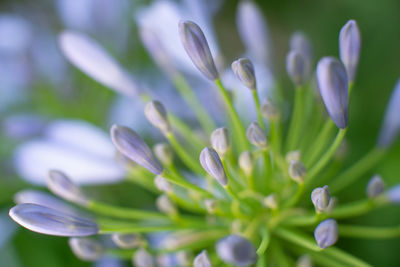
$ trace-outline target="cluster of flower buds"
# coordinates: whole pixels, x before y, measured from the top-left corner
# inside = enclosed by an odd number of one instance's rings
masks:
[[[339,37],[340,60],[333,57],[322,57],[316,67],[316,78],[322,99],[315,97],[310,75],[313,68],[313,55],[311,43],[303,33],[295,33],[290,41],[290,50],[286,59],[287,74],[296,87],[292,115],[289,119],[284,115],[281,101],[272,97],[260,100],[260,79],[256,81],[257,66],[261,62],[267,66],[268,53],[265,49],[267,38],[267,28],[261,12],[253,2],[243,1],[239,6],[237,19],[240,34],[248,51],[249,58],[240,58],[232,63],[231,67],[238,83],[237,90],[242,90],[242,85],[250,89],[244,92],[254,97],[245,112],[252,110],[257,116],[249,126],[240,116],[234,100],[238,91],[228,92],[217,68],[205,35],[200,27],[192,21],[181,21],[177,26],[183,50],[203,76],[215,84],[215,98],[220,98],[226,109],[227,120],[218,128],[214,119],[199,102],[185,78],[178,70],[156,34],[147,28],[140,29],[142,39],[155,61],[168,74],[193,109],[203,138],[199,137],[196,121],[189,125],[169,112],[161,102],[153,100],[145,104],[144,113],[148,121],[163,134],[166,142],[153,145],[153,152],[141,136],[134,130],[125,126],[113,125],[110,131],[111,141],[128,168],[127,180],[154,193],[156,199],[150,209],[137,209],[107,204],[92,198],[63,172],[49,169],[48,188],[62,200],[41,192],[24,191],[15,196],[17,205],[10,210],[10,216],[19,224],[33,231],[50,235],[71,237],[69,243],[73,252],[82,260],[94,261],[104,256],[116,254],[130,259],[135,266],[169,266],[170,259],[179,266],[209,267],[214,266],[285,266],[289,262],[285,257],[298,256],[298,266],[310,266],[314,262],[322,266],[369,266],[362,260],[339,248],[327,249],[336,243],[340,235],[351,237],[368,236],[369,227],[342,225],[341,221],[391,203],[400,203],[400,185],[385,190],[381,176],[374,176],[366,186],[367,198],[351,203],[337,203],[338,192],[362,177],[384,156],[400,132],[399,108],[400,104],[400,82],[396,87],[389,105],[377,145],[361,160],[339,174],[327,171],[346,134],[349,120],[349,96],[353,87],[360,53],[361,41],[360,32],[355,21],[350,21],[341,29]],[[60,37],[60,45],[65,55],[71,63],[99,82],[132,97],[135,87],[130,77],[98,43],[82,34],[73,32],[63,32]],[[386,235],[385,229],[379,229],[373,233],[379,238]],[[104,242],[103,235],[109,235],[114,245]],[[82,210],[70,206],[63,201],[72,202]],[[336,129],[338,134],[332,141],[331,136]],[[314,229],[314,238],[308,231],[303,229]],[[152,98],[143,91],[143,99]],[[400,231],[393,231],[393,236],[400,236]],[[322,116],[325,112],[324,106],[330,117]],[[103,238],[90,237],[96,235]]]

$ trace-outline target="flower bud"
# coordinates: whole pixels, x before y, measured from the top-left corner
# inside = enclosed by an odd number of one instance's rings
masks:
[[[289,76],[296,87],[299,87],[305,84],[305,83],[309,77],[309,62],[308,64],[306,57],[301,53],[302,52],[297,50],[293,50],[288,53],[288,54],[286,58],[286,69]]]
[[[260,110],[262,116],[270,121],[276,121],[280,119],[281,115],[279,108],[279,107],[270,101],[267,100],[261,105]]]
[[[206,147],[201,151],[200,158],[200,162],[202,166],[206,171],[209,175],[216,179],[222,186],[226,186],[228,182],[224,167],[217,152],[212,148],[208,148]]]
[[[217,200],[213,199],[207,199],[203,201],[205,202],[204,203],[208,213],[210,214],[214,214],[216,211],[218,207],[218,203]]]
[[[156,157],[161,163],[168,166],[172,164],[173,162],[173,153],[172,149],[170,145],[166,143],[159,143],[155,145],[153,149]]]
[[[226,127],[222,127],[215,130],[211,133],[211,139],[210,137],[211,146],[212,146],[214,150],[216,150],[220,157],[224,157],[229,148],[230,144],[228,129]]]
[[[214,61],[204,34],[198,25],[193,22],[189,21],[179,21],[179,34],[183,45],[186,52],[189,56],[194,64],[208,79],[213,80],[217,80],[219,77]]]
[[[97,234],[99,230],[97,224],[89,220],[69,215],[61,211],[56,210],[35,204],[27,203],[23,204],[20,204],[10,209],[9,216],[16,222],[22,226],[32,231],[48,235],[63,236],[85,236]]]
[[[360,31],[357,24],[355,20],[349,20],[342,28],[339,35],[339,42],[340,58],[346,68],[348,77],[350,82],[353,82],[356,74],[359,58],[361,46],[361,36]]]
[[[290,163],[292,160],[299,161],[301,160],[301,152],[300,150],[296,150],[294,151],[290,151],[286,154],[285,158],[286,162]]]
[[[155,185],[157,188],[159,190],[166,193],[171,193],[173,189],[173,185],[163,177],[161,175],[157,175],[154,181]]]
[[[247,138],[250,142],[250,143],[259,148],[266,148],[267,146],[267,140],[265,132],[261,128],[258,123],[254,122],[250,124],[250,125],[247,129],[246,134]]]
[[[304,178],[306,174],[306,168],[302,162],[294,160],[293,159],[290,163],[289,168],[289,175],[294,181],[298,183],[302,183],[304,182]]]
[[[69,244],[71,249],[76,256],[80,259],[86,261],[95,261],[102,257],[104,253],[104,248],[101,243],[94,239],[90,238],[70,238],[69,240]]]
[[[139,247],[142,243],[142,241],[141,237],[137,234],[122,234],[116,233],[111,236],[112,241],[119,247],[123,249],[131,249]]]
[[[253,157],[250,151],[245,151],[241,153],[238,160],[240,168],[241,168],[246,175],[246,176],[250,176],[252,173],[254,168]]]
[[[314,189],[311,194],[311,199],[316,211],[316,212],[320,213],[325,211],[329,204],[330,200],[330,192],[328,186],[325,185],[324,187],[319,187]]]
[[[248,266],[254,264],[257,260],[257,256],[256,251],[253,245],[250,241],[243,237],[238,235],[230,235],[218,241],[216,246],[216,250],[219,257],[226,263],[231,264],[237,266]]]
[[[290,49],[290,51],[298,51],[303,55],[310,65],[311,65],[313,56],[313,50],[312,45],[310,41],[304,33],[300,32],[295,32],[291,37],[289,45]]]
[[[133,265],[137,267],[155,267],[155,261],[152,255],[143,248],[141,248],[137,250],[133,256]]]
[[[169,215],[173,216],[177,214],[177,209],[175,205],[167,195],[160,195],[156,200],[156,205],[159,210],[164,213]]]
[[[398,136],[400,132],[400,115],[399,117],[400,111],[400,79],[399,79],[392,93],[389,103],[387,107],[383,124],[381,128],[377,144],[381,148],[385,149],[391,146],[391,144],[395,141]]]
[[[113,125],[110,130],[111,136],[112,141],[118,150],[124,155],[138,164],[142,166],[151,172],[157,175],[162,174],[163,168],[155,157],[150,149],[140,136],[134,131],[126,127],[117,125]]]
[[[245,58],[241,58],[233,62],[231,66],[233,71],[237,78],[241,81],[243,85],[252,90],[256,90],[256,83],[254,67],[252,63],[249,59]]]
[[[397,185],[389,189],[386,193],[388,200],[393,203],[399,204],[400,202],[400,185]]]
[[[167,117],[167,113],[163,105],[158,101],[152,101],[146,104],[144,112],[146,117],[151,124],[161,130],[163,134],[169,133],[171,130]]]
[[[371,199],[376,197],[383,193],[384,189],[384,184],[382,179],[380,175],[374,175],[369,181],[368,183],[366,192],[368,197]]]
[[[273,210],[277,209],[278,205],[277,195],[274,193],[272,193],[264,198],[263,201],[264,206],[265,206]]]
[[[314,236],[318,246],[323,249],[324,249],[331,246],[335,244],[338,238],[338,227],[337,222],[333,219],[329,219],[322,221],[316,228],[314,232]]]
[[[310,256],[306,254],[303,255],[299,258],[298,259],[296,263],[296,267],[311,267],[313,266],[312,261]]]
[[[210,259],[206,250],[203,250],[201,253],[196,256],[193,262],[193,267],[212,267],[212,264]]]
[[[318,84],[323,101],[328,112],[331,118],[336,125],[338,127],[342,129],[346,128],[348,123],[348,106],[349,102],[348,89],[348,80],[346,71],[344,65],[338,60],[332,57],[324,57],[319,62],[317,66],[317,76]]]
[[[60,171],[55,170],[51,170],[48,174],[47,183],[48,188],[56,195],[64,199],[77,204],[83,206],[87,205],[89,201],[81,189],[71,181],[67,175]]]

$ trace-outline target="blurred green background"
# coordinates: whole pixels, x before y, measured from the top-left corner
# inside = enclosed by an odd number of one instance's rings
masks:
[[[285,69],[285,58],[291,33],[297,30],[302,30],[310,37],[314,46],[316,59],[326,55],[338,56],[338,36],[340,28],[350,19],[356,19],[362,34],[362,48],[357,78],[351,101],[348,139],[350,146],[350,155],[344,165],[350,164],[369,150],[374,144],[392,88],[400,76],[400,0],[383,0],[379,1],[367,0],[307,0],[301,1],[277,0],[257,1],[266,16],[270,29],[276,78],[290,87]],[[68,87],[75,88],[66,95],[60,90],[54,90],[49,83],[36,82],[32,87],[26,100],[0,114],[0,120],[14,113],[33,111],[48,118],[81,118],[105,128],[104,118],[115,94],[99,85],[76,70],[71,70]],[[36,266],[40,267],[55,266],[88,266],[92,264],[81,262],[71,253],[65,238],[56,238],[37,234],[16,226],[16,231],[4,244],[0,244],[0,266]],[[388,241],[340,239],[338,245],[357,255],[376,266],[399,266],[400,260],[400,238]],[[228,60],[233,60],[243,52],[235,25],[235,16],[237,1],[226,0],[214,20],[221,48]],[[9,1],[1,0],[0,5],[0,13],[20,14],[32,21],[39,21],[50,26],[55,33],[63,29],[55,11],[52,1]],[[13,204],[12,195],[18,190],[29,186],[13,173],[10,157],[16,142],[1,135],[0,162],[1,173],[0,182],[0,209],[4,215]],[[114,52],[119,61],[134,70],[153,65],[138,40],[137,29],[129,15],[135,7],[152,3],[149,1],[132,1],[127,18],[129,36],[127,42],[129,49],[121,53]],[[400,183],[400,145],[398,141],[390,154],[374,171],[382,175],[388,186]],[[393,225],[400,224],[400,207],[390,207],[352,221],[366,225]],[[366,176],[340,196],[340,200],[358,199],[364,196],[365,186],[369,177]],[[111,194],[123,195],[134,187],[124,184],[95,188]],[[143,201],[152,196],[129,193],[129,198],[119,199],[120,203]],[[0,236],[2,231],[0,224]]]

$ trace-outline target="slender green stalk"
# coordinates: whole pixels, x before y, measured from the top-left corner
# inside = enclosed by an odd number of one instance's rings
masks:
[[[304,109],[304,88],[298,87],[295,91],[295,95],[294,108],[293,108],[291,120],[288,132],[287,141],[287,151],[291,151],[297,148],[299,138],[301,133],[301,129]]]
[[[268,192],[268,190],[271,190],[271,183],[272,169],[271,162],[270,153],[269,149],[265,149],[264,148],[263,153],[265,172],[265,180],[267,188],[266,188],[265,192]]]
[[[306,180],[305,181],[307,186],[311,184],[312,181],[326,165],[332,157],[338,148],[347,132],[347,128],[345,129],[340,129],[334,141],[329,148],[325,153],[319,160],[310,170],[306,176]]]
[[[369,199],[362,200],[346,204],[341,205],[334,209],[330,214],[331,217],[339,219],[343,218],[347,218],[359,216],[367,213],[374,209],[381,207],[390,203],[388,199],[384,196],[382,196],[371,200]]]
[[[197,96],[195,94],[183,76],[179,74],[175,74],[172,78],[173,83],[179,92],[187,103],[193,110],[202,127],[207,133],[211,133],[216,127],[214,122],[205,109],[198,100]]]
[[[257,249],[257,253],[260,258],[263,256],[267,249],[269,245],[271,237],[269,231],[265,228],[264,227],[261,231],[261,238],[262,236],[261,242],[258,248]]]
[[[265,129],[265,126],[262,115],[261,114],[260,106],[260,102],[256,88],[255,90],[252,90],[252,93],[257,114],[258,122],[261,127],[261,128]]]
[[[275,154],[273,155],[280,156],[281,152],[281,137],[282,135],[281,130],[281,126],[279,121],[270,121],[270,142],[272,145],[272,149],[274,153]]]
[[[245,129],[235,109],[234,108],[232,101],[227,91],[224,87],[220,79],[219,79],[215,81],[216,86],[218,87],[227,108],[228,114],[229,117],[233,124],[234,129],[233,129],[239,140],[238,139],[239,150],[242,151],[249,149],[249,144],[247,138],[246,139]]]
[[[313,144],[308,150],[310,155],[306,155],[305,158],[305,162],[306,166],[311,166],[320,155],[323,150],[326,146],[329,139],[330,134],[335,125],[332,120],[327,120],[324,125],[317,138]]]
[[[369,227],[365,226],[347,225],[340,224],[339,231],[339,235],[342,236],[358,238],[373,239],[385,239],[396,238],[400,237],[400,226],[390,227]]]
[[[176,152],[181,160],[191,169],[196,173],[204,173],[204,171],[200,164],[198,160],[195,160],[192,156],[188,154],[186,149],[179,143],[175,137],[175,136],[172,132],[168,134],[167,133],[166,137],[170,143],[173,148]]]
[[[193,128],[190,127],[185,123],[177,117],[170,113],[168,113],[168,120],[171,124],[172,128],[177,131],[180,135],[181,136],[185,138],[188,144],[196,153],[202,149],[203,149],[206,144],[196,136],[197,135],[193,133]]]
[[[373,266],[356,257],[350,254],[335,247],[330,247],[325,250],[321,253],[336,259],[337,261],[342,262],[343,262],[343,266],[362,267],[371,267]]]
[[[284,204],[284,208],[286,208],[294,206],[300,199],[304,192],[305,187],[304,184],[305,183],[298,183],[298,186],[295,194]]]
[[[331,193],[335,193],[339,192],[356,181],[372,168],[386,155],[386,150],[380,149],[382,148],[375,147],[356,163],[351,165],[349,168],[342,173],[338,175],[335,179],[329,186]]]
[[[188,190],[192,190],[197,192],[205,196],[205,197],[209,197],[213,198],[214,196],[209,192],[208,191],[186,181],[176,177],[172,174],[165,171],[162,174],[163,177],[168,181],[179,186],[184,188]]]
[[[154,225],[136,225],[134,224],[128,225],[122,226],[124,225],[100,225],[100,229],[99,233],[101,234],[124,233],[149,233],[154,232],[171,231],[188,230],[205,229],[209,227],[205,222],[202,227],[199,225],[195,227],[188,225],[190,226],[174,225],[160,225],[162,226]]]

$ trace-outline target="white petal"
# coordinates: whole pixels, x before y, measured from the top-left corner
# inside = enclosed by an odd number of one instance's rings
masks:
[[[137,89],[132,79],[128,74],[115,60],[111,55],[99,45],[96,41],[85,35],[74,31],[65,31],[59,35],[59,43],[63,53],[71,63],[97,81],[119,92],[133,97],[137,93]]]
[[[55,169],[60,170],[68,174],[75,183],[80,184],[93,184],[110,183],[118,181],[122,179],[124,174],[122,167],[110,158],[99,157],[80,151],[73,147],[54,142],[38,140],[33,140],[20,145],[16,150],[14,156],[14,165],[19,175],[26,180],[35,184],[41,185],[45,185],[47,173],[51,169]]]
[[[45,132],[46,139],[52,142],[63,144],[72,148],[75,148],[85,153],[93,155],[97,157],[102,157],[112,159],[115,155],[115,149],[108,134],[99,128],[87,122],[78,120],[57,120],[48,125]]]

